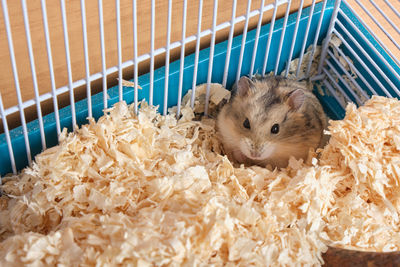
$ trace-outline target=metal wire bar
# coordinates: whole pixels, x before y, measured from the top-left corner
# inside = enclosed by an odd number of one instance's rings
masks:
[[[258,44],[261,27],[262,20],[263,16],[263,14],[264,13],[260,12],[259,19],[257,25],[256,35],[254,44],[250,70],[249,75],[250,79],[252,77],[254,69],[255,62],[257,51]],[[260,10],[261,12],[264,6],[265,0],[262,0],[261,3]]]
[[[342,104],[341,101],[341,98],[340,100],[336,91],[335,91],[331,85],[327,80],[328,79],[324,79],[323,82],[325,86],[331,94],[336,100],[340,106],[344,109],[345,108]]]
[[[289,73],[290,63],[292,59],[293,53],[295,46],[297,38],[298,29],[301,16],[304,3],[304,0],[301,0],[299,8],[297,13],[297,17],[294,31],[292,39],[292,42],[289,57],[287,63],[285,75],[285,77],[287,77]]]
[[[396,77],[396,78],[400,80],[400,75],[395,71],[391,65],[381,54],[375,47],[368,38],[365,37],[365,36],[352,21],[344,12],[340,10],[339,12],[344,18],[351,26],[361,37],[364,41],[368,43],[369,46],[374,52],[391,71]],[[374,39],[381,45],[396,63],[400,66],[400,62],[398,61],[396,56],[392,54],[392,52],[388,49],[384,43],[379,40],[379,38]],[[358,14],[353,13],[368,31],[373,32],[362,20],[361,18],[356,15]]]
[[[392,97],[392,96],[386,89],[376,76],[365,63],[358,55],[354,50],[348,43],[347,41],[343,39],[343,37],[340,33],[335,30],[334,29],[334,33],[339,36],[338,37],[342,39],[342,41],[349,50],[351,53],[363,67],[374,80],[381,88],[385,93],[388,97]]]
[[[348,38],[359,48],[362,53],[370,62],[376,69],[381,75],[385,80],[398,95],[400,95],[400,91],[397,88],[393,83],[382,70],[375,62],[371,57],[359,43],[348,31],[340,21],[337,22],[337,23],[348,36]],[[345,40],[342,40],[342,41],[347,43],[348,44]],[[362,61],[358,56],[357,54],[358,59]]]
[[[247,35],[248,28],[249,16],[251,5],[251,0],[248,0],[247,5],[246,13],[246,17],[245,24],[243,30],[241,47],[240,51],[238,67],[236,77],[236,83],[237,83],[240,77],[241,73],[241,69],[243,61],[243,57]]]
[[[185,45],[186,25],[187,5],[187,0],[184,0],[183,5],[183,9],[182,28],[182,37],[181,39],[182,41],[180,57],[180,63],[179,82],[178,92],[177,107],[177,112],[176,116],[178,117],[180,113],[181,105],[182,92],[184,68],[184,63]]]
[[[305,74],[307,78],[310,74],[312,64],[314,55],[315,53],[315,48],[316,48],[320,32],[322,23],[324,17],[324,13],[326,8],[326,5],[328,0],[324,0],[320,15],[316,32],[313,43],[309,61],[307,67],[306,74]]]
[[[330,67],[328,68],[333,71],[336,76],[346,87],[350,93],[354,98],[359,106],[360,104],[361,106],[362,102],[358,96],[355,93],[351,87],[344,79],[342,76],[333,65],[333,64],[328,61],[330,60],[326,60],[326,64]],[[328,53],[329,55],[329,50]]]
[[[39,98],[39,92],[37,80],[35,64],[33,51],[31,38],[28,13],[26,4],[26,0],[21,0],[22,6],[24,22],[26,37],[27,41],[28,51],[30,62],[33,85],[35,99],[37,112],[40,131],[42,148],[43,150],[46,149],[46,141],[43,122],[43,118]]]
[[[5,24],[7,38],[9,49],[11,63],[13,74],[16,92],[17,96],[19,112],[22,125],[26,151],[28,161],[30,166],[32,161],[31,156],[31,152],[29,143],[28,132],[25,117],[24,110],[22,107],[22,99],[17,68],[16,62],[13,42],[10,23],[7,4],[6,0],[2,0],[3,17]]]
[[[323,71],[334,85],[336,89],[340,91],[341,94],[345,97],[348,102],[353,102],[349,96],[347,95],[343,89],[336,81],[329,71],[324,67],[323,66]],[[336,90],[335,95],[339,94],[338,93]]]
[[[346,75],[358,90],[358,92],[362,94],[367,100],[369,97],[366,93],[361,87],[359,84],[352,76],[348,71],[334,55],[330,50],[328,50],[328,54],[335,62]]]
[[[153,94],[154,88],[153,90],[154,82],[154,46],[155,18],[155,0],[151,0],[151,29],[150,48],[150,77],[149,96],[149,105],[153,105]]]
[[[313,0],[310,8],[309,17],[307,23],[306,30],[304,36],[301,50],[297,67],[296,72],[296,77],[298,77],[304,54],[307,41],[309,33],[309,31],[313,15],[315,6],[316,0]]]
[[[212,27],[213,32],[211,40],[210,52],[209,61],[208,71],[207,82],[206,92],[205,105],[205,109],[204,113],[206,117],[208,114],[208,110],[210,94],[210,89],[212,74],[213,64],[214,54],[215,40],[216,32],[215,30],[217,17],[218,1],[219,0],[214,0],[213,16]]]
[[[389,23],[397,32],[399,34],[400,34],[400,30],[399,29],[395,24],[389,17],[388,15],[384,13],[382,9],[373,1],[370,0],[371,4],[376,8]]]
[[[14,154],[11,142],[10,134],[6,117],[1,94],[0,92],[0,114],[2,119],[4,131],[8,148],[11,165],[13,173],[16,174],[16,172],[17,174],[15,161]]]
[[[392,42],[398,49],[400,49],[400,45],[396,42],[393,40],[395,40],[390,34],[379,22],[372,14],[359,0],[355,0],[360,7],[364,10],[364,12],[368,14],[368,15],[377,25],[385,34]]]
[[[291,1],[289,1],[287,5],[286,13],[285,14],[283,26],[281,36],[278,50],[277,54],[275,67],[274,72],[275,75],[277,75],[279,64],[281,54],[284,40],[285,36],[286,28],[287,23],[290,9]]]
[[[107,86],[106,61],[105,48],[104,33],[104,29],[103,8],[103,2],[102,0],[98,0],[99,16],[100,39],[101,49],[101,53],[102,77],[103,97],[103,106],[105,110],[108,106],[107,99]],[[89,83],[90,81],[90,76],[89,78]]]
[[[57,136],[59,136],[61,132],[58,103],[57,100],[57,95],[55,79],[54,72],[52,57],[49,30],[48,25],[46,5],[45,0],[41,0],[41,4],[42,14],[44,29],[47,55],[50,75],[51,87],[51,93],[47,93],[45,98],[40,96],[39,95],[39,99],[42,103],[42,101],[52,98],[53,102],[54,111],[56,124]],[[22,106],[27,107],[32,105],[35,103],[30,103],[31,100],[23,103]],[[5,111],[6,115],[14,113],[13,108],[11,108]]]
[[[167,28],[167,36],[166,53],[165,72],[164,92],[164,96],[163,113],[165,115],[167,114],[168,100],[168,91],[169,75],[169,71],[170,51],[170,45],[171,25],[172,3],[172,0],[168,0],[168,9]]]
[[[275,1],[274,5],[274,9],[271,22],[270,24],[269,35],[267,43],[266,50],[265,54],[263,67],[262,71],[262,75],[264,75],[266,72],[267,63],[269,54],[270,46],[272,38],[274,26],[275,23],[277,10],[278,6]]]
[[[331,40],[332,32],[334,28],[335,23],[337,20],[337,16],[341,2],[341,0],[336,0],[334,8],[332,13],[331,18],[327,32],[326,37],[322,45],[321,55],[317,73],[321,75],[324,60],[325,60],[326,55],[330,40]]]
[[[123,96],[122,77],[122,54],[121,41],[122,43],[121,36],[121,25],[120,6],[120,0],[116,0],[116,16],[117,36],[117,53],[118,63],[117,61],[118,67],[118,89],[119,101],[123,101]]]
[[[77,124],[76,123],[76,114],[75,107],[74,90],[72,78],[72,74],[71,63],[69,45],[68,29],[67,24],[67,18],[65,4],[65,0],[60,0],[61,4],[62,20],[63,28],[64,40],[66,59],[67,66],[68,80],[68,84],[70,96],[70,102],[72,118],[72,126],[74,129]]]
[[[91,118],[92,116],[92,112],[91,91],[91,84],[89,80],[90,79],[89,60],[88,46],[87,33],[86,19],[85,2],[86,1],[82,0],[80,1],[81,5],[82,25],[83,38],[84,48],[84,58],[85,64],[86,84],[87,91],[88,111],[88,117]]]
[[[231,53],[233,37],[234,29],[235,24],[234,23],[236,12],[237,0],[233,0],[232,9],[231,21],[231,25],[229,33],[227,48],[227,52],[225,62],[223,79],[222,83],[223,87],[227,88],[226,87],[226,86],[228,75],[229,65]]]
[[[385,2],[397,16],[400,17],[400,12],[395,9],[395,8],[388,0],[384,0]]]
[[[197,78],[198,64],[199,58],[200,40],[201,40],[200,36],[201,28],[202,14],[202,10],[203,0],[199,0],[199,4],[197,30],[197,37],[196,44],[195,59],[194,68],[192,85],[192,89],[191,102],[190,102],[192,110],[194,108],[195,96],[196,86],[197,82]]]
[[[138,49],[137,42],[138,38],[137,27],[137,12],[136,14],[137,5],[136,0],[133,0],[132,10],[133,22],[133,35],[134,41],[133,39],[134,49],[134,57],[133,61],[134,67],[134,87],[135,85],[134,92],[134,106],[135,112],[137,115],[138,111],[138,66],[139,62],[138,57]]]
[[[114,66],[107,69],[104,76],[102,72],[96,73],[90,76],[90,82],[100,79],[111,74],[118,72],[118,66]],[[55,82],[54,87],[55,96],[61,95],[69,90],[69,86],[63,86],[55,90]],[[136,62],[138,64],[151,58],[149,53],[146,53],[136,57],[137,61]],[[53,102],[57,97],[52,97],[52,93],[45,93],[39,96],[40,101],[44,101],[53,98]],[[123,69],[136,65],[135,60],[131,59],[126,61],[121,64]],[[225,22],[216,26],[216,30],[217,32],[223,29],[227,28],[231,26],[231,22]],[[81,79],[73,82],[74,89],[75,88],[82,86],[86,84],[86,79]],[[5,114],[8,115],[18,112],[18,108],[14,106],[9,108],[5,110]],[[170,50],[180,47],[182,45],[182,41],[177,41],[170,44]],[[166,47],[162,47],[154,51],[154,55],[157,56],[161,54],[166,53]],[[200,32],[200,38],[207,36],[212,34],[211,28]],[[28,100],[23,103],[23,108],[26,108],[36,104],[34,100]],[[184,39],[184,43],[189,43],[196,40],[197,36],[195,34]],[[245,20],[245,16],[240,16],[235,19],[234,24],[240,23]],[[250,18],[259,15],[260,10],[255,10],[249,13]],[[263,12],[265,12],[273,8],[273,5],[268,5],[264,7]],[[283,0],[279,2],[278,1],[279,5],[284,4],[288,2],[288,0]],[[133,0],[135,8],[136,10],[136,0]],[[135,28],[137,28],[137,24],[133,23]],[[137,91],[137,87],[135,86],[135,93]],[[135,78],[135,85],[138,84]],[[135,16],[132,20],[136,21]],[[47,49],[48,52],[52,50]],[[46,0],[40,0],[44,2]],[[53,69],[51,66],[51,72]],[[58,111],[58,107],[56,110]]]
[[[377,93],[370,84],[365,78],[363,74],[359,71],[358,70],[348,58],[345,54],[340,48],[336,47],[334,47],[334,48],[346,62],[354,72],[356,72],[357,75],[369,89],[373,94],[378,95]],[[336,59],[336,57],[333,58]]]

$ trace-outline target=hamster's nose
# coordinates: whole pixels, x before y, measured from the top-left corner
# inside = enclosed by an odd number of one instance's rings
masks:
[[[254,157],[259,157],[260,156],[260,152],[257,150],[253,149],[252,151],[251,149],[251,156]]]

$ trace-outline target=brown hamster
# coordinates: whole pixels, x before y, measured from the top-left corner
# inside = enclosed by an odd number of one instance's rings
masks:
[[[324,137],[323,131],[326,127],[327,121],[321,105],[316,97],[302,83],[282,77],[270,76],[266,77],[255,77],[251,79],[242,76],[233,90],[231,98],[223,107],[218,115],[217,126],[220,138],[228,158],[238,163],[265,166],[269,164],[273,167],[286,167],[290,156],[306,159],[310,148],[316,148],[322,145]]]

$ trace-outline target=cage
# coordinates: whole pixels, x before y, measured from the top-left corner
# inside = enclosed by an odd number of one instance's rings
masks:
[[[394,1],[352,0],[219,0],[197,0],[139,1],[135,0],[95,1],[76,0],[44,1],[13,1],[1,0],[0,25],[0,57],[3,66],[0,81],[0,131],[0,176],[18,172],[33,163],[35,155],[57,144],[60,133],[65,129],[69,131],[87,123],[90,118],[98,119],[106,109],[121,101],[135,104],[135,112],[139,114],[138,103],[144,99],[151,105],[157,106],[160,113],[166,115],[170,107],[176,106],[176,116],[179,117],[183,97],[189,90],[196,91],[197,85],[205,84],[206,91],[204,112],[207,116],[212,83],[218,83],[229,90],[243,76],[264,75],[270,73],[313,82],[315,93],[328,116],[333,119],[342,119],[348,102],[361,106],[374,95],[400,98],[400,31],[397,25],[400,21],[400,4]],[[376,264],[392,263],[399,258],[396,253],[382,261]],[[355,253],[351,262],[356,263],[360,255]],[[194,97],[189,101],[193,108]]]
[[[98,118],[104,109],[121,100],[131,103],[146,99],[165,115],[169,106],[178,105],[178,114],[182,96],[198,84],[217,82],[228,88],[243,75],[272,73],[294,76],[298,79],[310,79],[321,85],[315,91],[329,116],[334,119],[343,118],[345,102],[354,102],[360,105],[372,95],[399,97],[400,78],[397,36],[400,32],[396,24],[399,18],[395,3],[388,1],[379,4],[372,1],[292,1],[288,0],[268,1],[205,1],[156,2],[116,1],[112,4],[92,1],[64,1],[49,3],[43,0],[34,3],[23,0],[19,3],[2,0],[1,44],[3,63],[0,109],[3,132],[0,136],[0,149],[2,157],[0,164],[1,175],[19,170],[30,164],[36,154],[57,143],[57,137],[65,126],[72,131],[73,126],[87,122],[86,117]],[[134,81],[133,87],[124,86],[123,79]],[[289,63],[297,58],[297,67]]]

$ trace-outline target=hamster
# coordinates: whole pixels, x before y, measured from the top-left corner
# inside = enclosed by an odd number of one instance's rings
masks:
[[[291,156],[306,159],[310,148],[316,148],[322,146],[326,139],[323,132],[327,125],[327,119],[322,107],[315,95],[306,88],[303,83],[277,76],[255,77],[251,79],[243,76],[233,88],[230,100],[222,108],[217,117],[217,131],[226,154],[231,161],[248,165],[259,165],[264,167],[268,165],[279,168],[286,167]]]

